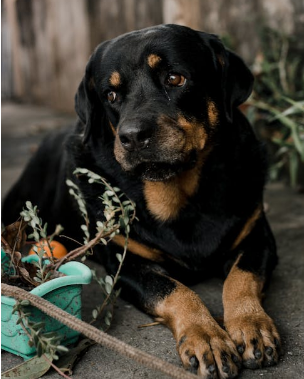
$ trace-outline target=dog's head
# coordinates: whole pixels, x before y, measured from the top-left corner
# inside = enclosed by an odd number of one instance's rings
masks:
[[[251,73],[240,58],[233,53],[226,50],[216,36],[196,31],[178,25],[167,25],[154,27],[129,33],[99,45],[88,63],[85,76],[79,87],[76,97],[76,110],[82,122],[86,125],[84,143],[88,142],[92,137],[105,133],[114,141],[114,156],[124,170],[150,181],[163,181],[193,167],[202,153],[207,150],[214,134],[221,125],[233,122],[233,109],[245,101],[251,92],[253,80]]]

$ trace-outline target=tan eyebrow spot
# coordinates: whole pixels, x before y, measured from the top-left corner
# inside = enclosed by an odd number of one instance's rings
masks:
[[[159,55],[154,54],[150,54],[148,57],[148,64],[152,69],[156,67],[159,63],[161,61],[161,57],[157,56]]]
[[[112,86],[117,87],[121,84],[121,80],[120,75],[117,71],[114,71],[111,75],[109,81]]]

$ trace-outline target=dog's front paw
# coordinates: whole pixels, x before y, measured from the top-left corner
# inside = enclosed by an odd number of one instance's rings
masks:
[[[256,369],[265,366],[270,366],[274,365],[278,362],[280,347],[280,338],[276,328],[271,318],[263,311],[256,314],[245,314],[225,322],[225,326],[227,331],[234,342],[240,355],[242,356],[243,366],[252,369]]]
[[[234,344],[226,332],[223,330],[214,322],[214,324],[203,327],[200,325],[193,325],[184,331],[177,342],[177,349],[180,355],[184,367],[194,373],[206,379],[226,379],[235,378],[241,365],[241,359]]]

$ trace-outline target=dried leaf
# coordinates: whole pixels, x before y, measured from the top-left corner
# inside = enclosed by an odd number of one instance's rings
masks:
[[[7,243],[10,247],[13,252],[15,250],[20,251],[26,242],[27,236],[25,232],[28,222],[25,222],[22,218],[21,221],[16,221],[16,222],[5,227],[5,229],[2,234],[2,235]]]
[[[27,268],[19,267],[19,273],[21,274],[22,278],[26,280],[28,282],[35,286],[37,286],[40,284],[32,278],[29,273],[26,269]]]
[[[35,357],[31,359],[26,361],[19,365],[1,374],[1,378],[27,379],[35,379],[40,378],[50,369],[51,365],[51,357],[46,354],[46,355],[49,360],[49,362],[42,357]]]

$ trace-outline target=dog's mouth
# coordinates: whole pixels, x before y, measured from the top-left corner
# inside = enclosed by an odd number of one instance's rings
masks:
[[[183,170],[181,164],[173,164],[158,162],[151,162],[147,163],[142,163],[137,166],[132,170],[132,174],[144,180],[149,181],[164,181],[169,179],[175,176]]]
[[[175,160],[172,162],[167,162],[163,161],[157,162],[150,161],[146,162],[141,162],[131,168],[127,170],[131,175],[143,180],[148,181],[165,181],[177,175],[194,167],[197,161],[196,152],[192,152],[186,161],[182,160]]]

